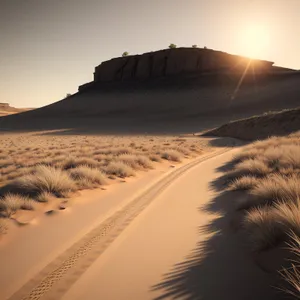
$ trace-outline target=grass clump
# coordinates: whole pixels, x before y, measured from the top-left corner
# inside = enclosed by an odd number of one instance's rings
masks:
[[[288,246],[289,250],[293,253],[296,258],[295,260],[291,261],[291,266],[288,268],[283,269],[280,273],[288,284],[289,286],[286,288],[282,290],[296,299],[299,299],[300,291],[300,239],[298,235],[291,231],[290,235],[291,241]]]
[[[62,163],[62,168],[66,170],[73,168],[75,168],[81,166],[87,166],[92,168],[96,168],[99,166],[99,162],[96,160],[89,158],[84,158],[70,157],[72,158],[68,158],[65,162]]]
[[[8,218],[10,217],[19,210],[21,209],[26,210],[33,210],[34,208],[34,201],[25,196],[24,196],[17,194],[8,193],[1,199],[0,200],[0,209],[1,215]]]
[[[272,137],[264,141],[258,141],[245,147],[243,151],[234,157],[234,170],[228,172],[227,176],[235,179],[228,183],[228,190],[246,190],[247,194],[238,207],[244,209],[243,228],[249,238],[252,249],[259,252],[272,247],[276,247],[284,242],[290,243],[291,239],[294,241],[294,246],[289,250],[297,254],[295,259],[289,269],[285,270],[282,274],[290,285],[289,293],[299,299],[300,291],[300,131],[299,133],[284,137]]]
[[[254,251],[260,251],[268,248],[275,245],[279,242],[283,235],[283,229],[282,225],[279,220],[277,212],[275,208],[261,207],[256,207],[247,212],[244,221],[243,226],[250,241],[250,245]]]
[[[259,184],[250,190],[250,194],[263,199],[271,201],[281,200],[286,201],[295,201],[297,202],[300,197],[300,178],[298,175],[294,175],[285,177],[277,173],[272,175],[267,178],[260,180]]]
[[[135,175],[133,168],[123,162],[119,161],[114,161],[110,163],[109,163],[105,169],[105,172],[110,175],[114,175],[120,177],[127,177]]]
[[[150,154],[149,157],[150,160],[156,162],[160,162],[161,161],[161,157],[159,155],[155,154]]]
[[[80,184],[80,182],[84,181],[84,186],[88,185],[86,183],[88,182],[93,184],[102,185],[106,184],[107,182],[106,176],[99,170],[97,169],[92,168],[88,166],[79,166],[79,167],[72,169],[69,171],[70,177]]]
[[[40,193],[35,197],[35,200],[42,203],[46,203],[54,199],[56,197],[53,194],[46,191],[44,191]]]
[[[12,185],[26,194],[39,194],[43,192],[48,192],[53,194],[58,197],[64,197],[68,193],[76,190],[76,184],[65,171],[48,166],[41,166],[37,166],[33,174],[26,175],[21,178],[16,180]]]
[[[240,175],[246,175],[261,176],[265,176],[271,172],[271,170],[264,161],[257,159],[248,159],[241,162],[235,166],[233,173],[236,173]]]
[[[19,197],[9,193],[10,194],[6,194],[1,200],[0,198],[0,210],[2,217],[10,218],[8,217],[10,217],[20,209],[21,207],[22,202]]]
[[[161,155],[162,158],[170,161],[179,162],[181,161],[181,158],[182,154],[176,150],[165,150]]]
[[[259,183],[259,181],[257,177],[247,175],[233,180],[230,184],[228,189],[231,190],[248,190],[252,189],[258,185]]]
[[[136,158],[136,160],[139,166],[140,166],[145,169],[151,169],[153,168],[151,160],[147,157],[143,155],[138,155]]]

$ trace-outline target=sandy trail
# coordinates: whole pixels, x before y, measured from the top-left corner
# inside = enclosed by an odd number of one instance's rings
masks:
[[[210,154],[178,168],[168,174],[128,202],[120,209],[111,215],[107,214],[105,220],[85,234],[56,258],[46,265],[41,271],[26,277],[27,282],[8,299],[176,299],[276,299],[277,295],[270,287],[269,279],[244,252],[234,233],[226,232],[227,222],[220,217],[222,211],[203,209],[212,199],[218,199],[219,194],[210,188],[209,184],[220,175],[217,169],[232,157],[235,150],[221,149],[217,153]],[[224,233],[216,233],[225,228]]]
[[[276,292],[271,289],[269,279],[253,262],[251,258],[246,256],[234,233],[226,233],[227,221],[216,214],[203,209],[213,199],[217,199],[219,195],[209,188],[209,184],[220,174],[215,170],[232,157],[234,150],[205,161],[181,176],[170,186],[144,211],[135,220],[95,262],[65,294],[55,294],[60,298],[67,300],[72,299],[227,299],[276,299]],[[218,234],[219,229],[225,231]]]

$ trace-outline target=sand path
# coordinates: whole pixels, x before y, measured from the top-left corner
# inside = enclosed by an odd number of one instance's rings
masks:
[[[236,151],[223,148],[171,171],[113,213],[107,214],[105,219],[82,235],[59,255],[33,275],[33,271],[27,273],[25,284],[21,285],[10,295],[9,299],[180,299],[275,299],[279,296],[268,286],[272,283],[267,275],[254,264],[252,258],[246,255],[234,232],[227,229],[229,221],[222,214],[222,208],[218,209],[212,204],[209,210],[208,205],[220,197],[219,193],[211,189],[210,183],[219,176],[218,168],[228,161]],[[23,253],[26,257],[26,248]]]

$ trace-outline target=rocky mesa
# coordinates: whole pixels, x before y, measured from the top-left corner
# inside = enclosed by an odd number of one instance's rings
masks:
[[[0,103],[0,116],[4,116],[12,114],[14,114],[22,112],[29,110],[31,110],[32,109],[22,108],[16,108],[9,105],[11,104],[7,103]]]
[[[250,59],[249,58],[204,48],[177,48],[173,49],[168,49],[136,55],[115,58],[103,62],[95,68],[94,77],[94,81],[80,87],[79,90],[83,89],[94,83],[121,81],[143,80],[190,73],[202,74],[221,71],[224,72],[239,73],[244,72],[245,69],[250,67],[254,70],[256,74],[263,74],[267,73],[271,70],[274,63],[269,61]]]

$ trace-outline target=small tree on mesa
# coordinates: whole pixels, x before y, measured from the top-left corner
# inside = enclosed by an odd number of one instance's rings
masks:
[[[196,45],[192,45],[192,48],[198,48],[198,46]]]
[[[172,43],[169,45],[169,49],[173,49],[177,48],[177,45],[176,45]]]
[[[129,55],[129,54],[126,50],[124,53],[123,51],[122,57],[125,57]]]

